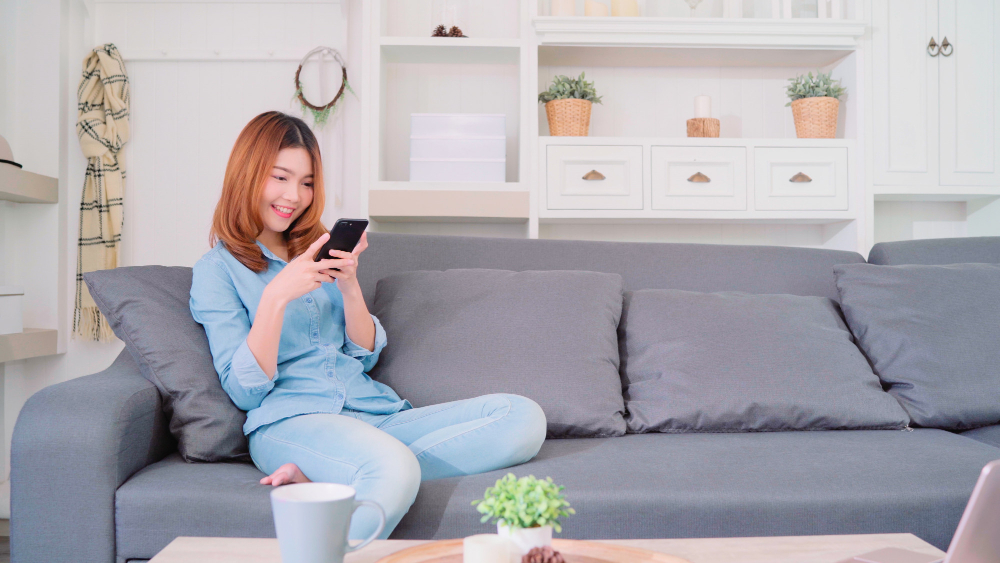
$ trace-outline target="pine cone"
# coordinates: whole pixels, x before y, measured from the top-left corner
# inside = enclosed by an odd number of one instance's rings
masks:
[[[559,551],[555,551],[549,546],[531,548],[529,552],[522,557],[522,563],[565,563],[565,560]]]
[[[447,36],[447,32],[444,25],[439,25],[432,31],[432,37],[443,37]]]
[[[448,36],[453,37],[466,37],[460,28],[456,26],[452,26],[448,32]]]

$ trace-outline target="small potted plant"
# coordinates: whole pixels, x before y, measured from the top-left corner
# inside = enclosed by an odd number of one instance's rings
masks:
[[[597,96],[593,83],[585,81],[585,73],[582,72],[578,79],[560,75],[555,77],[552,84],[547,91],[541,92],[538,97],[539,102],[545,104],[550,133],[553,136],[588,136],[591,109],[593,103],[601,103],[601,97]]]
[[[497,522],[498,535],[509,538],[520,550],[522,555],[527,554],[532,548],[551,546],[552,531],[561,532],[561,527],[557,519],[575,513],[561,493],[564,487],[554,484],[550,476],[541,481],[533,476],[517,478],[511,472],[496,482],[495,486],[487,488],[483,499],[471,502],[484,515],[480,521],[485,522],[491,518]]]
[[[829,74],[818,73],[815,77],[810,71],[807,75],[801,75],[790,79],[787,94],[791,101],[786,106],[791,105],[798,138],[834,138],[836,134],[839,105],[839,99],[847,90],[840,85],[840,80],[833,80]]]

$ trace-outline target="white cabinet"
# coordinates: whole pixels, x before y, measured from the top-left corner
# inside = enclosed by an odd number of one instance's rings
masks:
[[[652,208],[666,210],[745,210],[747,201],[746,162],[746,149],[742,147],[680,147],[652,146],[651,151],[651,166]]]
[[[1000,76],[1000,7],[995,0],[875,0],[872,14],[873,71],[874,183],[878,185],[939,186],[974,186],[1000,184],[1000,90],[997,83]]]
[[[643,148],[639,146],[549,146],[547,154],[547,208],[588,210],[595,209],[643,209],[643,179],[642,158]]]
[[[755,208],[759,210],[848,210],[847,148],[758,148],[755,152]]]

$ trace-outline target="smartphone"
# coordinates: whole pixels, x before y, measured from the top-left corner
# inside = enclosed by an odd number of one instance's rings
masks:
[[[368,219],[346,219],[342,218],[337,220],[335,224],[330,231],[330,237],[314,258],[317,262],[322,259],[335,258],[329,254],[329,250],[339,250],[349,252],[353,251],[367,227],[368,223]],[[339,271],[338,267],[333,269]]]

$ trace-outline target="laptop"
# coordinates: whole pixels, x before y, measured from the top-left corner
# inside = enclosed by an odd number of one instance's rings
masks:
[[[841,563],[1000,563],[1000,459],[986,465],[983,469],[953,537],[945,557],[933,556],[896,548],[881,549],[855,557]]]

